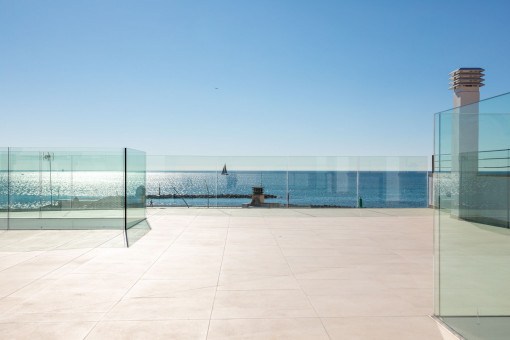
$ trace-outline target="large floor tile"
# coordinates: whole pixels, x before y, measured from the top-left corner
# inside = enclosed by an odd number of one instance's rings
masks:
[[[17,340],[35,339],[48,340],[60,340],[83,339],[96,323],[92,322],[40,322],[34,323],[30,322],[26,323],[0,323],[0,335],[2,339]]]
[[[300,286],[306,295],[322,296],[320,295],[331,296],[351,294],[379,293],[388,293],[389,287],[385,285],[380,281],[372,279],[367,279],[363,280],[359,279],[348,280],[350,279],[338,280],[332,279],[328,280],[320,279],[305,279],[303,280],[298,280]]]
[[[337,317],[360,316],[405,316],[426,315],[430,312],[429,308],[416,306],[405,300],[395,294],[388,293],[366,292],[368,293],[356,294],[332,295],[319,295],[309,296],[310,300],[320,317]]]
[[[156,340],[160,339],[165,340],[169,339],[176,340],[197,340],[206,339],[207,329],[209,320],[166,320],[164,321],[103,321],[97,324],[87,337],[86,340],[119,340],[138,339],[143,340],[147,339]]]
[[[105,320],[155,320],[178,319],[209,319],[213,303],[215,292],[215,288],[204,288],[206,289],[192,290],[182,292],[174,297],[142,298],[128,298],[121,301],[106,315]]]
[[[298,318],[296,319],[246,319],[224,320],[211,320],[208,336],[207,340],[216,340],[231,339],[233,340],[250,339],[254,340],[279,339],[285,340],[290,339],[301,339],[305,340],[312,339],[316,340],[329,339],[319,318]]]
[[[216,295],[212,319],[252,318],[274,318],[297,317],[317,317],[306,296],[300,290],[258,290],[256,291],[218,291]]]
[[[199,263],[192,264],[176,263],[158,263],[149,269],[142,277],[144,279],[151,280],[198,280],[207,281],[218,279],[220,271],[221,263],[216,263],[215,265]]]
[[[412,317],[384,317],[330,318],[323,318],[322,320],[328,333],[332,339],[367,340],[367,339],[390,340],[442,340],[443,336],[436,322],[429,317],[426,316]]]
[[[192,294],[194,292],[200,293],[200,290],[209,290],[212,288],[216,288],[217,282],[216,278],[211,280],[139,280],[128,292],[125,297],[128,298],[134,298],[143,297],[147,298],[170,297],[175,297]]]
[[[288,289],[293,290],[300,290],[301,288],[297,280],[292,275],[272,276],[254,276],[250,275],[246,276],[240,275],[233,275],[229,276],[221,276],[219,283],[218,290],[284,290]]]

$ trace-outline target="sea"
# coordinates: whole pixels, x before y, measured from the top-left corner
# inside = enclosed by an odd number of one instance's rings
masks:
[[[253,187],[263,187],[266,195],[276,196],[276,198],[266,198],[264,202],[293,206],[320,207],[357,207],[361,201],[362,207],[401,208],[419,208],[428,206],[428,193],[427,172],[396,172],[382,171],[378,172],[334,171],[261,171],[253,172],[247,171],[231,172],[227,175],[222,175],[218,172],[147,172],[147,195],[164,195],[175,194],[177,198],[152,198],[152,206],[239,207],[252,201],[248,198],[216,198],[215,195],[251,195]],[[206,195],[211,198],[180,198],[180,196]]]
[[[181,172],[169,171],[147,171],[146,176],[146,195],[154,195],[146,200],[148,206],[198,207],[240,207],[251,200],[252,187],[263,187],[264,193],[275,198],[266,198],[265,202],[292,206],[315,207],[357,207],[361,201],[362,207],[399,208],[419,208],[428,206],[427,198],[428,194],[427,172],[395,172],[383,171],[379,172],[319,171],[236,171],[223,176],[220,172],[194,171]],[[9,199],[10,207],[14,209],[33,209],[63,200],[75,199],[92,201],[105,197],[123,195],[123,172],[82,172],[54,171],[51,175],[47,172],[10,172],[8,184],[6,172],[0,173],[0,209],[6,208],[8,186],[11,193]],[[128,196],[134,196],[143,184],[143,174],[128,175]],[[218,198],[217,195],[242,195],[246,198]],[[160,196],[176,195],[171,198],[156,198]],[[201,194],[203,198],[192,198]]]

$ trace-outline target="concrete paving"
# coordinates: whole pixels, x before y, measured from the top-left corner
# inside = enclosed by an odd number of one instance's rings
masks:
[[[433,313],[432,209],[220,209],[152,208],[147,211],[152,230],[129,249],[106,247],[104,243],[91,241],[95,233],[86,233],[87,242],[69,241],[56,242],[59,231],[47,231],[50,244],[40,247],[45,242],[44,231],[31,231],[14,237],[14,242],[2,242],[12,231],[0,232],[0,339],[327,339],[456,339],[428,316]],[[39,248],[30,246],[30,242],[39,242]],[[69,231],[61,231],[63,237],[69,237]],[[115,232],[107,237],[117,238]]]

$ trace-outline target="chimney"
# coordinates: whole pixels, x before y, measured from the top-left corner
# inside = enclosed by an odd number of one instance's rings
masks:
[[[451,85],[450,89],[454,89],[453,102],[453,106],[454,108],[480,101],[479,88],[485,85],[482,83],[485,79],[481,78],[485,75],[483,73],[485,70],[481,68],[460,68],[448,74],[451,76],[449,85]]]
[[[479,133],[479,105],[480,95],[479,88],[484,86],[482,77],[485,70],[481,68],[460,68],[450,73],[450,89],[454,89],[453,102],[454,107],[451,111],[451,174],[453,186],[457,188],[452,190],[451,199],[451,215],[463,219],[469,219],[477,215],[480,202],[478,183]]]

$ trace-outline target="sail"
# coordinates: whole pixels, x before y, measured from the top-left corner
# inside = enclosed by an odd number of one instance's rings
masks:
[[[226,164],[225,164],[222,171],[221,175],[228,175],[227,168],[226,169]]]

